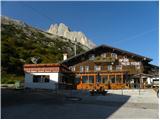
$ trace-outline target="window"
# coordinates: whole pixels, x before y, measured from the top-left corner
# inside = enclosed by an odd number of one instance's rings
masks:
[[[101,79],[102,84],[103,83],[108,84],[108,77],[106,76],[102,76]]]
[[[76,77],[74,81],[74,83],[78,84],[79,82],[80,84],[80,78],[78,77]]]
[[[101,69],[101,70],[105,70],[106,69],[104,64],[103,66],[102,64]]]
[[[107,68],[108,70],[112,70],[112,65],[108,65]]]
[[[115,83],[116,81],[115,82],[115,77],[116,76],[113,75],[109,76],[109,81],[110,79],[111,83]]]
[[[72,66],[72,71],[75,71],[75,66]]]
[[[88,72],[89,70],[89,66],[85,66],[85,71]]]
[[[44,82],[49,82],[49,76],[43,76],[42,78]]]
[[[68,68],[72,71],[75,71],[75,66],[71,66]]]
[[[122,65],[116,65],[116,70],[122,70]]]
[[[89,83],[94,83],[94,76],[89,76]]]
[[[101,56],[102,58],[106,58],[106,53],[102,53]]]
[[[122,83],[121,75],[117,75],[116,78],[116,83]]]
[[[96,67],[98,66],[94,66],[94,71],[96,71]]]
[[[89,58],[89,60],[94,60],[95,59],[95,55],[93,54],[91,54]]]
[[[39,83],[49,82],[49,75],[34,75],[33,77],[33,81],[34,83],[38,83],[41,82]]]
[[[41,76],[33,76],[33,81],[34,83],[42,81],[41,80]]]
[[[96,81],[97,83],[101,83],[101,77],[99,73],[98,74],[96,77]]]
[[[140,65],[134,67],[138,70],[140,69]]]
[[[111,53],[111,57],[117,59],[117,54],[115,53]]]
[[[88,76],[82,76],[82,83],[88,83],[89,81],[88,80]]]
[[[80,72],[83,72],[83,66],[80,66]]]
[[[101,70],[101,66],[94,66],[94,70],[96,71],[100,71]]]
[[[94,83],[94,76],[82,76],[82,83]]]

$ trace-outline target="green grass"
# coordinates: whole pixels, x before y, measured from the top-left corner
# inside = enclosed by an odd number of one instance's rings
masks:
[[[24,80],[24,76],[18,76],[14,74],[1,74],[1,84],[15,84],[16,81],[20,81],[23,82]]]

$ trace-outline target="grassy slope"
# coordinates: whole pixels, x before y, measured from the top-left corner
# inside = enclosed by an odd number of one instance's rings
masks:
[[[55,63],[61,61],[63,57],[63,52],[68,52],[70,57],[74,54],[73,51],[73,45],[70,41],[66,42],[63,41],[64,38],[60,37],[54,38],[52,39],[47,37],[39,31],[37,31],[33,30],[33,31],[26,27],[26,28],[17,27],[16,25],[9,25],[3,24],[1,25],[2,29],[1,34],[2,35],[1,40],[1,67],[2,71],[1,82],[4,83],[14,83],[15,80],[22,80],[24,74],[23,69],[23,65],[26,63],[32,63],[31,61],[31,57],[36,57],[36,56],[40,57],[39,63]],[[85,51],[80,47],[79,46],[77,52],[79,53]],[[25,32],[28,31],[30,32]]]

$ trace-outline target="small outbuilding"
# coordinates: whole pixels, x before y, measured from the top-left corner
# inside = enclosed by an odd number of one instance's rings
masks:
[[[67,77],[66,77],[67,75],[66,74],[70,73],[70,71],[65,65],[59,64],[26,64],[24,65],[25,77],[25,88],[33,88],[50,89],[56,89],[58,87],[58,83],[62,83],[67,81]]]

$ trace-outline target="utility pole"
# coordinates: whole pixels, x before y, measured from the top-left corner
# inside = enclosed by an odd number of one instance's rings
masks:
[[[74,53],[76,57],[76,53],[77,47],[76,48],[77,43],[77,39],[75,37],[75,41],[74,44],[75,42],[74,49]]]

